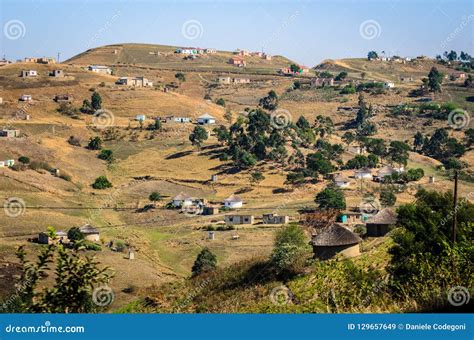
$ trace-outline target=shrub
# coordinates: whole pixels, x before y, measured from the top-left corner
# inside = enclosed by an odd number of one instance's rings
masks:
[[[111,182],[104,176],[99,176],[101,177],[96,178],[95,182],[91,186],[95,189],[102,189],[111,188],[112,186]]]
[[[219,98],[216,102],[216,104],[221,106],[225,107],[225,100],[223,98]]]
[[[149,196],[149,200],[152,201],[158,201],[162,199],[162,197],[160,193],[158,192],[152,192]]]
[[[117,240],[113,243],[115,243],[115,247],[118,252],[123,252],[126,248],[126,243],[121,240]]]
[[[104,160],[108,162],[112,162],[113,160],[113,154],[112,150],[104,149],[99,153],[98,158]]]
[[[304,253],[306,245],[303,229],[296,224],[290,224],[277,232],[274,247],[271,258],[271,261],[280,272],[293,273],[298,271],[301,267],[303,263],[301,261],[303,258],[302,254]]]
[[[18,159],[18,161],[24,164],[28,164],[30,161],[30,159],[28,157],[24,156],[20,156]]]
[[[96,243],[89,241],[85,240],[87,241],[84,241],[80,244],[87,250],[97,251],[101,251],[102,249],[100,245]]]
[[[72,180],[71,176],[68,174],[63,172],[59,175],[59,179],[60,178],[69,182]]]
[[[84,235],[81,233],[79,228],[78,227],[74,227],[70,229],[69,229],[67,233],[68,239],[71,241],[79,241],[84,239]]]
[[[342,94],[352,94],[356,93],[356,88],[352,85],[347,85],[339,92]]]
[[[97,136],[90,139],[88,145],[88,149],[93,150],[100,150],[102,147],[102,141],[100,137]]]

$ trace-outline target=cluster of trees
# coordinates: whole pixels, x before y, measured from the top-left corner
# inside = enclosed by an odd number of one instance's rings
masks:
[[[91,96],[91,100],[85,99],[80,110],[83,114],[84,113],[92,114],[98,110],[102,109],[102,99],[99,93],[95,91],[94,91]]]
[[[461,164],[456,158],[462,157],[466,151],[466,146],[453,137],[449,137],[448,131],[443,128],[438,128],[431,136],[425,135],[418,131],[414,137],[413,149],[414,151],[436,159],[440,161],[448,168],[458,168]],[[466,131],[467,143],[469,146],[472,141],[472,136],[473,132],[469,130]]]
[[[437,55],[436,58],[439,61],[454,61],[458,60],[460,61],[467,62],[472,61],[473,58],[467,53],[463,51],[462,51],[458,54],[456,51],[452,50],[450,51],[444,51],[443,55]]]

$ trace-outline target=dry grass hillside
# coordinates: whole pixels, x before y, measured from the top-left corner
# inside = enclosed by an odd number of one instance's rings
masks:
[[[250,170],[235,171],[229,161],[221,161],[216,155],[222,147],[212,133],[200,150],[192,146],[188,138],[195,125],[191,123],[184,124],[164,123],[161,131],[150,131],[141,127],[134,119],[137,114],[149,116],[181,116],[195,119],[204,112],[213,115],[219,124],[230,125],[224,116],[226,110],[232,111],[233,122],[244,109],[257,107],[259,99],[274,89],[280,97],[279,108],[287,111],[294,123],[302,114],[312,123],[318,115],[331,117],[335,124],[335,131],[331,141],[341,143],[343,123],[354,118],[355,112],[339,108],[357,106],[357,94],[341,95],[339,88],[307,88],[292,91],[293,78],[276,75],[276,70],[291,63],[287,58],[275,57],[270,61],[250,58],[246,69],[239,69],[225,63],[232,53],[225,52],[192,61],[185,61],[174,53],[174,47],[156,45],[122,44],[102,47],[87,51],[59,65],[47,65],[16,63],[0,67],[0,85],[3,101],[0,107],[0,125],[20,129],[21,138],[0,139],[0,159],[16,159],[25,155],[32,161],[44,163],[41,168],[19,171],[0,167],[0,195],[4,198],[17,197],[25,201],[26,209],[16,218],[0,213],[0,265],[15,263],[14,248],[26,244],[29,252],[36,252],[38,245],[26,242],[50,225],[61,231],[90,222],[101,230],[102,243],[121,240],[137,249],[136,262],[126,260],[126,254],[114,252],[108,249],[95,253],[103,264],[115,268],[116,274],[112,284],[117,296],[114,307],[119,307],[134,298],[134,293],[123,293],[122,289],[132,286],[147,286],[188,276],[197,253],[206,245],[215,252],[222,267],[258,256],[267,256],[272,248],[274,233],[279,227],[264,225],[260,218],[263,213],[289,214],[295,222],[300,218],[298,211],[304,207],[315,207],[314,197],[327,183],[308,183],[295,188],[285,185],[287,171],[275,163],[259,163],[256,167],[266,178],[258,184],[251,183]],[[346,70],[356,78],[364,71],[367,79],[396,81],[400,74],[410,73],[417,81],[379,95],[367,95],[367,101],[374,106],[376,115],[374,119],[379,128],[376,137],[392,140],[412,140],[416,129],[429,134],[437,127],[446,126],[446,122],[438,121],[427,124],[427,119],[415,117],[395,118],[389,114],[389,107],[404,102],[415,102],[407,95],[429,71],[429,65],[380,65],[376,62],[349,59],[327,62],[317,68],[336,72]],[[223,224],[224,213],[211,216],[187,216],[178,210],[165,209],[164,205],[180,191],[218,204],[232,193],[238,193],[246,202],[240,212],[256,215],[257,223],[251,226],[242,226],[230,231],[216,231],[216,240],[208,241],[205,226]],[[58,112],[59,105],[52,99],[57,95],[66,94],[73,96],[72,106],[80,108],[84,99],[89,99],[94,90],[101,94],[103,107],[114,115],[113,128],[105,130],[94,127],[92,115],[79,113],[75,118]],[[438,161],[411,152],[408,167],[422,167],[427,175],[437,175],[437,181],[429,184],[427,176],[418,182],[409,184],[407,190],[399,194],[397,204],[411,201],[419,185],[439,190],[449,189],[452,185],[437,168]],[[348,206],[358,207],[364,193],[370,190],[377,191],[381,185],[373,182],[361,183],[353,180],[350,188],[344,190]],[[119,76],[144,76],[155,83],[151,88],[127,88],[114,84]],[[115,160],[110,164],[97,158],[98,152],[85,148],[89,139],[96,136],[103,138],[103,148],[112,150]],[[448,88],[434,100],[452,100],[471,112],[474,104],[465,100],[469,93]],[[216,83],[216,76],[225,72],[246,73],[251,81],[248,85],[224,85]],[[83,67],[89,64],[107,64],[113,68],[114,76],[91,73]],[[95,190],[90,186],[96,177],[105,175],[114,186],[104,190]],[[174,82],[176,70],[184,71],[187,80],[168,93],[161,88]],[[155,209],[144,211],[139,209],[150,203],[148,196],[156,190],[164,196]],[[18,77],[23,69],[36,69],[40,75],[32,80]],[[460,195],[474,191],[474,183],[460,181]],[[59,68],[65,71],[65,78],[50,78],[47,72]],[[53,175],[47,168],[59,169],[68,178],[60,178]],[[19,102],[18,97],[28,93],[34,100],[30,103]],[[67,140],[71,136],[78,138],[80,146],[71,145]],[[464,158],[472,166],[473,151],[469,151]],[[225,99],[225,108],[214,103],[220,98]],[[344,162],[355,156],[347,152],[343,156]],[[219,181],[211,184],[210,177],[216,173]],[[31,116],[30,120],[21,119],[24,112]],[[153,121],[147,118],[145,127]]]

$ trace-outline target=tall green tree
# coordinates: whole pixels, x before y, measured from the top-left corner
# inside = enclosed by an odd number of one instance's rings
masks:
[[[94,91],[91,97],[91,106],[94,111],[100,110],[102,107],[102,99],[99,93]]]
[[[428,75],[428,87],[431,92],[441,92],[442,89],[441,86],[443,78],[443,74],[441,72],[440,73],[436,67],[432,67]]]
[[[346,209],[346,203],[345,199],[344,194],[341,189],[334,185],[335,184],[330,184],[323,190],[316,195],[315,201],[319,206],[321,208],[342,209]]]
[[[213,254],[207,247],[202,249],[200,253],[198,255],[192,267],[192,275],[195,276],[199,275],[203,273],[210,272],[215,270],[217,266],[217,258],[215,254]]]
[[[196,146],[200,148],[203,142],[208,139],[208,135],[207,130],[200,126],[196,126],[193,131],[189,136],[189,140],[191,141],[192,145]]]

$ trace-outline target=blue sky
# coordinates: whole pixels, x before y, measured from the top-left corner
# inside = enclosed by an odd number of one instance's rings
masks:
[[[0,54],[10,59],[18,59],[27,56],[56,56],[59,51],[63,60],[92,47],[115,43],[136,42],[183,46],[212,47],[224,50],[233,50],[237,48],[252,50],[262,50],[273,55],[283,55],[308,66],[313,66],[325,59],[366,56],[368,50],[384,51],[389,55],[415,56],[421,54],[434,56],[447,49],[462,50],[474,55],[474,0],[396,0],[276,1],[154,1],[30,0],[1,0],[1,25],[2,29]]]

